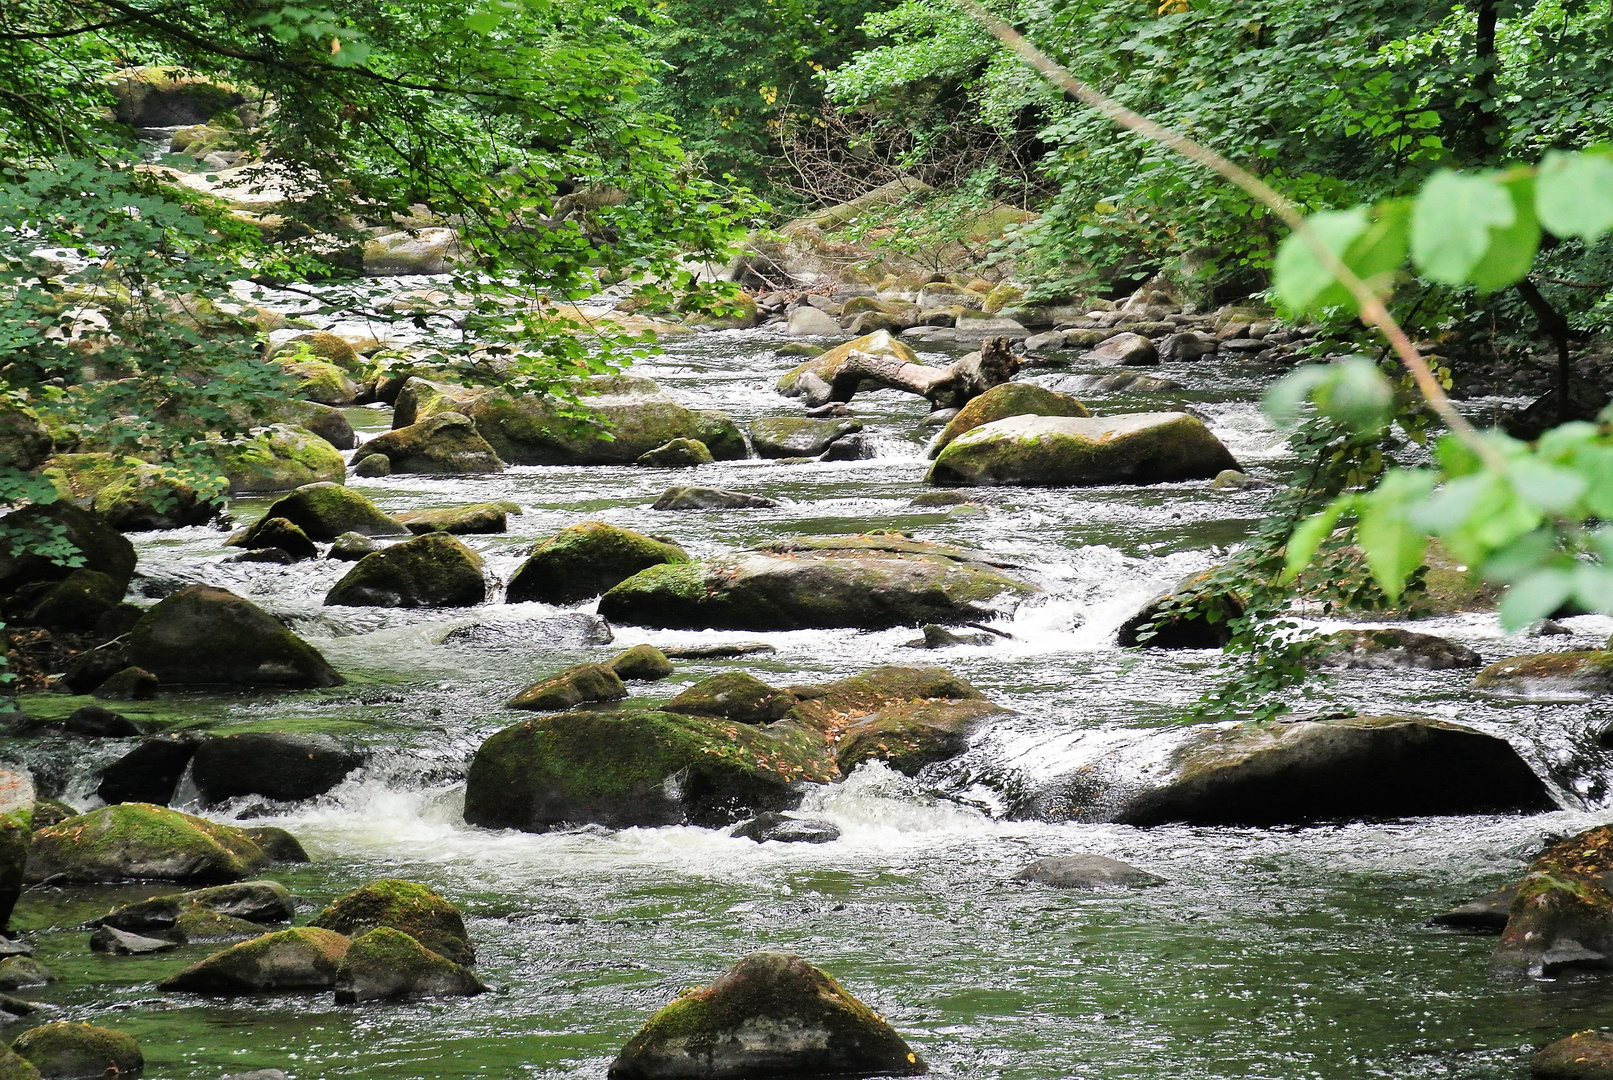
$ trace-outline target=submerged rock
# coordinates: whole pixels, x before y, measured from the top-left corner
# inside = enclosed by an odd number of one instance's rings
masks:
[[[182,588],[148,611],[127,637],[128,661],[153,673],[163,685],[188,684],[260,685],[305,688],[340,686],[343,681],[319,653],[262,608],[226,590],[198,584]]]
[[[12,956],[0,961],[0,990],[9,992],[27,988],[46,985],[54,981],[54,977],[44,965],[28,956]]]
[[[1045,416],[1090,417],[1091,413],[1082,402],[1073,396],[1046,389],[1033,383],[1010,382],[997,385],[964,405],[930,444],[928,454],[932,458],[963,434],[989,423],[1015,416],[1032,415]]]
[[[367,497],[338,483],[317,483],[300,487],[273,503],[260,521],[281,518],[294,524],[313,540],[332,541],[350,532],[370,536],[402,535],[406,530],[398,520],[384,513]]]
[[[1443,670],[1481,666],[1483,658],[1472,649],[1446,638],[1394,628],[1346,630],[1327,635],[1323,639],[1326,643],[1315,659],[1321,667],[1373,670],[1392,669]]]
[[[92,934],[89,943],[90,951],[119,955],[144,955],[171,951],[179,947],[179,943],[172,940],[153,938],[121,930],[111,926],[103,925]]]
[[[1514,900],[1508,922],[1492,957],[1492,965],[1502,968],[1520,968],[1537,975],[1548,975],[1566,968],[1613,969],[1613,896],[1601,884],[1578,876],[1536,870],[1524,879]]]
[[[331,790],[364,762],[364,756],[325,734],[295,735],[271,733],[245,733],[209,739],[199,747],[192,764],[194,781],[206,800],[213,803],[244,795],[258,795],[281,801],[300,801],[314,798]]]
[[[327,606],[383,607],[389,608],[474,606],[486,600],[486,585],[481,557],[452,536],[442,533],[429,533],[365,556],[327,593],[324,602]]]
[[[841,830],[832,823],[817,819],[801,818],[777,812],[767,812],[732,829],[729,835],[750,839],[759,843],[770,841],[786,843],[810,843],[815,844],[832,842],[840,838]]]
[[[470,418],[455,412],[441,412],[410,425],[387,432],[363,444],[352,458],[354,465],[377,454],[388,459],[390,474],[406,473],[436,475],[500,473],[507,466]]]
[[[947,486],[1076,486],[1122,484],[1152,484],[1213,477],[1223,470],[1240,467],[1225,446],[1196,418],[1179,412],[1125,414],[1098,418],[1017,416],[984,424],[958,437],[940,452],[925,478],[929,483]]]
[[[669,677],[675,672],[672,663],[660,649],[648,644],[640,644],[621,653],[603,665],[623,680],[644,681],[658,681]]]
[[[616,672],[601,664],[581,664],[530,685],[505,704],[507,708],[540,711],[562,711],[587,702],[603,702],[623,699],[628,696],[627,688]]]
[[[1091,854],[1079,854],[1063,857],[1040,859],[1028,865],[1016,875],[1018,880],[1065,889],[1091,890],[1112,887],[1138,887],[1162,884],[1164,879],[1114,859]]]
[[[207,909],[219,915],[254,923],[284,922],[291,920],[295,912],[294,902],[289,889],[275,881],[256,880],[168,894],[118,907],[96,920],[91,925],[105,925],[132,932],[164,931],[173,929],[185,914],[197,908]]]
[[[985,717],[1006,713],[1006,709],[982,698],[967,698],[959,700],[925,700],[896,703],[851,722],[841,734],[835,755],[841,773],[848,774],[864,761],[879,761],[906,775],[914,776],[927,765],[956,757],[968,748],[971,736]]]
[[[46,1078],[122,1077],[139,1073],[144,1066],[144,1058],[135,1039],[124,1033],[83,1023],[55,1022],[41,1025],[23,1033],[12,1045],[12,1050]]]
[[[784,718],[797,706],[797,698],[793,694],[773,688],[751,675],[739,672],[732,672],[704,679],[683,691],[663,707],[668,712],[723,718],[746,724],[765,724]]]
[[[453,996],[471,996],[485,992],[488,988],[468,969],[424,947],[410,935],[382,926],[354,939],[337,973],[335,984],[335,1000],[340,1004],[353,1004],[376,1000],[414,1000],[426,997]]]
[[[25,875],[28,881],[99,883],[141,879],[184,881],[236,881],[249,877],[272,860],[244,830],[149,804],[125,803],[100,809],[34,832]]]
[[[397,879],[382,879],[368,884],[344,896],[326,908],[310,921],[310,926],[326,929],[354,938],[383,927],[408,935],[426,948],[458,964],[469,965],[475,963],[475,956],[460,912],[447,900],[423,884]]]
[[[1581,700],[1613,691],[1613,651],[1591,650],[1587,651],[1545,653],[1508,658],[1490,665],[1478,673],[1473,682],[1474,687],[1497,695],[1544,701]]]
[[[1489,893],[1430,918],[1432,924],[1476,934],[1501,934],[1509,919],[1511,908],[1520,886],[1512,885]]]
[[[862,422],[853,419],[825,420],[797,417],[767,417],[751,421],[749,427],[752,443],[758,456],[768,458],[814,457],[823,453],[837,440],[863,430]]]
[[[774,499],[721,489],[701,487],[679,486],[669,488],[652,504],[651,509],[660,511],[765,508],[779,505]]]
[[[777,652],[776,646],[763,642],[742,642],[699,646],[664,646],[661,651],[671,660],[708,659],[727,659],[748,655],[765,654]]]
[[[158,990],[227,994],[244,994],[268,991],[324,989],[334,988],[337,972],[351,944],[346,936],[313,926],[277,931],[234,945],[199,962],[158,984]]]
[[[252,550],[275,549],[283,551],[296,560],[310,559],[317,556],[318,550],[306,532],[288,519],[277,516],[266,516],[238,539],[232,537],[226,546],[241,546]]]
[[[589,521],[566,527],[552,537],[538,543],[510,580],[506,595],[509,603],[536,601],[553,604],[572,604],[602,593],[647,568],[667,564],[685,564],[690,559],[682,547],[601,522]]]
[[[1613,1033],[1589,1030],[1576,1033],[1551,1043],[1539,1050],[1530,1061],[1530,1075],[1535,1080],[1613,1080]]]
[[[751,1080],[779,1076],[827,1076],[854,1077],[922,1075],[928,1067],[887,1023],[825,973],[792,954],[756,953],[744,958],[709,987],[684,993],[652,1017],[624,1047],[607,1071],[610,1080]]]

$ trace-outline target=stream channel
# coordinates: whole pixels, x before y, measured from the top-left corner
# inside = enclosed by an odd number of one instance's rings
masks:
[[[1486,968],[1494,940],[1430,928],[1427,917],[1515,878],[1544,840],[1605,821],[1612,757],[1594,739],[1606,720],[1594,703],[1507,704],[1471,692],[1471,671],[1351,671],[1324,683],[1320,707],[1445,717],[1506,737],[1553,786],[1564,810],[1537,816],[1431,818],[1296,829],[1150,828],[1015,819],[1016,801],[1175,724],[1211,681],[1216,653],[1118,650],[1114,628],[1156,592],[1215,561],[1259,520],[1269,491],[1214,491],[1206,481],[1139,488],[990,489],[976,506],[921,509],[925,402],[886,391],[853,402],[879,453],[869,460],[784,465],[755,459],[675,471],[630,467],[516,467],[498,475],[349,481],[388,511],[511,499],[523,508],[505,535],[464,537],[504,582],[533,543],[565,525],[594,518],[673,539],[697,557],[781,536],[901,528],[920,538],[974,546],[1035,571],[1049,593],[996,625],[1013,639],[928,652],[904,646],[916,631],[675,632],[616,625],[612,644],[586,643],[563,608],[502,602],[502,586],[478,609],[411,611],[322,607],[322,597],[350,563],[224,564],[226,531],[198,528],[133,535],[141,560],[130,598],[145,604],[193,581],[228,587],[277,614],[318,647],[349,682],[320,692],[164,695],[150,714],[217,731],[322,730],[367,748],[370,763],[322,800],[284,808],[254,800],[190,811],[287,827],[307,845],[313,864],[271,871],[300,897],[299,921],[349,889],[381,875],[425,881],[463,909],[491,994],[406,1005],[334,1006],[329,993],[226,1000],[158,993],[154,984],[215,949],[202,944],[147,958],[91,954],[82,922],[152,888],[33,889],[12,919],[60,981],[29,995],[58,1007],[52,1018],[100,1022],[138,1037],[150,1077],[207,1080],[252,1069],[282,1068],[295,1078],[596,1077],[652,1011],[758,948],[799,952],[889,1019],[941,1077],[1106,1080],[1524,1078],[1532,1049],[1581,1028],[1613,1025],[1613,980],[1587,973],[1553,980],[1501,979]],[[485,736],[523,717],[502,703],[536,678],[644,641],[681,645],[764,639],[775,654],[680,663],[670,682],[634,685],[634,703],[660,701],[710,674],[745,670],[777,685],[833,680],[881,663],[945,665],[1015,712],[987,722],[966,755],[909,779],[876,764],[809,798],[806,808],[840,826],[842,839],[823,845],[760,843],[694,827],[526,834],[467,828],[460,815],[465,764]],[[776,355],[781,336],[757,329],[668,338],[664,354],[635,368],[691,407],[726,410],[739,422],[802,410],[771,386],[797,360]],[[1097,414],[1191,404],[1254,476],[1280,483],[1293,463],[1257,404],[1273,373],[1211,358],[1158,369],[1185,389],[1147,395],[1081,395]],[[1152,889],[1076,894],[1013,881],[1030,859],[1079,852],[1115,856],[1169,880]],[[1492,615],[1462,615],[1416,625],[1473,646],[1489,661],[1528,651],[1601,647],[1613,620],[1567,619],[1571,636],[1505,639]],[[648,505],[673,482],[738,489],[780,500],[775,509],[655,513]],[[93,806],[94,772],[129,744],[78,742],[60,793],[81,808]],[[389,428],[389,409],[349,410],[363,438]],[[53,756],[49,737],[6,749],[14,761]],[[237,525],[256,519],[270,499],[236,500]],[[448,631],[476,623],[490,628],[463,645],[443,641]],[[1051,384],[1077,366],[1022,375]],[[61,698],[48,706],[61,714],[88,699]],[[322,327],[336,316],[303,308]]]

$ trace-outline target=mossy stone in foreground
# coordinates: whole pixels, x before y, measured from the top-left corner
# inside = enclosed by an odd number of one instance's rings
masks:
[[[469,965],[476,961],[461,914],[451,903],[424,884],[397,879],[382,879],[368,884],[342,897],[319,913],[309,924],[356,938],[378,928],[385,927],[408,935],[426,948],[458,964]]]
[[[660,649],[648,644],[640,644],[621,653],[602,665],[624,680],[643,681],[657,681],[670,677],[674,672],[674,667],[670,660]]]
[[[93,883],[141,879],[184,881],[235,881],[247,878],[271,861],[245,831],[165,808],[141,803],[121,803],[72,818],[34,833],[25,876],[31,882],[55,881]]]
[[[787,953],[755,953],[741,960],[710,987],[687,992],[653,1016],[626,1045],[609,1068],[609,1080],[756,1080],[767,1077],[800,1076],[862,1077],[923,1075],[928,1067],[889,1024],[822,971]]]
[[[127,656],[130,663],[153,673],[163,685],[184,684],[262,685],[303,688],[332,687],[344,682],[319,653],[266,611],[227,590],[193,584],[174,593],[146,613],[128,636]]]
[[[536,545],[511,579],[506,594],[510,603],[536,601],[554,604],[572,604],[600,594],[650,566],[688,563],[689,557],[681,547],[603,522],[589,521],[567,527]]]
[[[468,969],[421,945],[414,937],[388,927],[380,927],[355,938],[338,971],[335,986],[335,1000],[343,1005],[375,1000],[408,1000],[440,996],[469,996],[485,992],[488,988]]]
[[[83,1023],[56,1022],[42,1025],[23,1033],[12,1045],[12,1050],[35,1068],[45,1078],[71,1078],[134,1075],[144,1067],[144,1058],[135,1039],[124,1033]]]
[[[538,711],[563,711],[584,703],[620,700],[628,697],[628,692],[621,678],[612,670],[600,664],[582,664],[565,670],[558,674],[541,680],[527,687],[507,703],[507,708]]]
[[[328,592],[323,603],[334,606],[367,606],[395,608],[472,606],[486,600],[486,585],[481,557],[447,533],[429,533],[365,556]]]
[[[299,927],[259,936],[216,953],[158,984],[160,990],[228,994],[238,994],[282,990],[328,989],[335,985],[336,973],[351,943],[347,937],[322,928]]]
[[[402,535],[407,531],[399,521],[384,513],[367,497],[338,483],[325,482],[299,487],[271,505],[260,521],[282,518],[296,525],[311,539],[331,542],[346,533],[357,533],[366,536]]]
[[[1588,1030],[1576,1033],[1547,1045],[1535,1054],[1530,1063],[1531,1077],[1535,1080],[1613,1080],[1613,1036],[1606,1032]]]
[[[956,438],[940,452],[925,479],[940,486],[1079,486],[1121,484],[1150,484],[1195,479],[1210,479],[1223,470],[1241,468],[1231,454],[1203,423],[1184,412],[1126,414],[1099,418],[1016,416],[984,424]]]
[[[1033,383],[1009,382],[993,387],[965,404],[946,425],[929,447],[929,456],[933,458],[948,445],[962,435],[983,425],[1014,416],[1031,415],[1045,416],[1090,417],[1091,413],[1080,400],[1071,395],[1049,390]]]

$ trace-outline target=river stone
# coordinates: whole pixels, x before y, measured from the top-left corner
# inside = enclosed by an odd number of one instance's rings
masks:
[[[722,718],[749,724],[763,724],[784,718],[798,703],[794,695],[774,688],[746,673],[730,672],[705,679],[686,689],[664,706],[665,711],[670,712]]]
[[[6,927],[27,880],[27,867],[30,859],[33,827],[32,812],[37,797],[33,782],[28,773],[12,770],[0,770],[0,930]]]
[[[371,277],[442,274],[469,255],[461,247],[458,232],[443,225],[392,232],[366,240],[362,250],[362,268],[365,275]]]
[[[927,1066],[884,1020],[823,972],[798,957],[781,953],[756,953],[742,959],[711,986],[685,993],[654,1015],[624,1047],[608,1069],[609,1080],[759,1080],[766,1077],[803,1076],[871,1077],[922,1075]]]
[[[339,408],[310,401],[286,401],[275,407],[271,415],[278,421],[302,427],[323,439],[339,450],[352,450],[358,446],[358,439],[345,413]]]
[[[721,489],[685,486],[670,487],[652,504],[651,509],[661,511],[723,509],[741,509],[774,507],[779,504],[773,499]]]
[[[752,443],[758,456],[768,458],[814,457],[823,453],[837,440],[863,429],[861,421],[849,419],[833,420],[796,417],[766,417],[751,421],[749,427]]]
[[[300,842],[285,829],[272,826],[253,826],[243,830],[254,843],[274,862],[302,863],[312,862],[310,858]]]
[[[1099,418],[1020,416],[987,423],[959,437],[939,453],[926,478],[929,483],[947,486],[1075,486],[1117,484],[1149,484],[1211,478],[1224,469],[1240,467],[1225,446],[1195,417],[1179,412],[1124,414]]]
[[[20,472],[29,472],[39,467],[50,457],[53,446],[52,437],[33,410],[13,399],[0,403],[0,468],[14,469]]]
[[[58,800],[44,799],[36,799],[32,805],[31,824],[33,829],[43,828],[80,815],[81,811],[68,804]]]
[[[1215,339],[1209,335],[1191,331],[1183,331],[1169,334],[1157,343],[1156,347],[1160,359],[1165,362],[1179,362],[1196,360],[1216,351],[1217,345]]]
[[[194,488],[180,481],[162,467],[134,458],[108,453],[57,454],[44,464],[43,474],[63,498],[100,514],[111,526],[124,532],[161,530],[200,525],[217,517],[222,507],[219,502],[202,500]]]
[[[296,911],[291,893],[281,883],[265,880],[253,880],[194,890],[171,893],[117,907],[93,922],[91,926],[110,926],[130,932],[166,931],[174,928],[186,913],[199,908],[253,924],[290,921]]]
[[[1009,382],[993,387],[965,404],[929,446],[928,455],[934,459],[944,448],[963,434],[989,423],[1015,416],[1030,415],[1090,418],[1090,413],[1083,403],[1073,396],[1046,389],[1033,383]]]
[[[146,669],[131,665],[111,675],[93,692],[93,696],[104,700],[127,701],[149,700],[155,698],[160,684],[156,676]]]
[[[763,631],[845,627],[880,629],[894,626],[978,622],[991,619],[1038,591],[1034,586],[978,559],[977,554],[944,545],[879,538],[840,537],[776,542],[745,553],[699,562],[649,567],[604,593],[598,613],[614,622],[670,629],[727,629]]]
[[[247,878],[272,861],[246,831],[162,807],[137,803],[122,803],[97,810],[34,832],[25,877],[31,883],[45,882],[101,883],[143,879],[187,882],[236,881]]]
[[[12,511],[5,519],[8,531],[45,540],[59,531],[77,550],[84,569],[105,574],[118,584],[120,597],[134,575],[137,557],[132,543],[97,514],[65,502],[33,504]],[[0,546],[0,595],[9,595],[26,585],[65,580],[76,568],[61,565],[35,553],[11,554],[8,547]]]
[[[1217,588],[1212,580],[1213,570],[1185,577],[1170,591],[1152,600],[1135,614],[1123,622],[1116,632],[1119,646],[1170,649],[1207,649],[1224,647],[1231,638],[1230,622],[1244,614],[1246,604],[1240,596]]]
[[[1108,338],[1081,356],[1082,361],[1115,366],[1151,366],[1159,363],[1159,354],[1151,340],[1139,334],[1128,332],[1123,332]]]
[[[317,651],[263,609],[229,591],[204,585],[189,585],[177,591],[148,611],[128,635],[127,652],[130,662],[153,673],[163,685],[196,684],[261,685],[294,688],[317,688],[341,685],[344,681]]]
[[[328,592],[323,603],[328,606],[407,608],[418,607],[465,607],[482,603],[487,598],[482,558],[451,535],[443,533],[429,533],[373,553],[358,561]]]
[[[273,503],[260,521],[281,518],[294,524],[315,541],[334,541],[344,534],[355,533],[370,536],[405,535],[406,529],[398,520],[384,513],[367,497],[338,483],[318,483],[299,487]],[[248,539],[243,546],[253,546]]]
[[[411,511],[397,515],[397,519],[411,533],[419,535],[431,532],[440,532],[456,535],[500,534],[507,531],[507,519],[510,512],[520,513],[519,508],[509,503],[480,503],[457,507]]]
[[[579,648],[586,646],[608,644],[614,640],[614,633],[609,623],[592,613],[581,611],[565,611],[545,618],[515,622],[499,621],[458,626],[444,635],[443,644],[491,648],[518,648],[529,653],[535,644],[547,647]]]
[[[233,538],[227,543],[231,546],[241,546],[256,550],[269,548],[283,550],[295,560],[310,559],[317,556],[318,549],[306,533],[298,526],[284,517],[264,517],[238,540]]]
[[[666,468],[691,467],[712,463],[715,459],[704,443],[697,440],[678,438],[644,453],[635,462],[640,466]]]
[[[336,334],[323,331],[312,331],[294,336],[276,346],[269,354],[270,359],[285,359],[287,355],[304,352],[347,371],[359,371],[362,365],[361,359],[351,343]]]
[[[181,913],[167,936],[183,944],[212,944],[238,942],[254,938],[264,933],[264,927],[252,922],[220,914],[198,904]]]
[[[408,935],[425,948],[461,965],[473,965],[475,957],[461,914],[454,905],[424,884],[399,879],[381,879],[348,893],[320,912],[309,924],[354,938],[383,927]]]
[[[111,926],[103,925],[90,936],[89,945],[90,951],[118,955],[143,955],[171,951],[179,948],[179,943],[172,940],[153,938],[121,930]]]
[[[812,306],[804,304],[788,312],[787,333],[795,337],[814,336],[839,336],[842,332],[842,327],[836,319]]]
[[[311,431],[290,424],[275,424],[254,431],[250,437],[216,445],[215,452],[220,468],[228,479],[231,495],[284,491],[317,482],[342,483],[346,474],[346,461],[335,447]]]
[[[346,532],[337,537],[333,542],[325,557],[332,560],[352,562],[357,562],[367,555],[379,550],[379,546],[372,538],[356,532]]]
[[[1443,670],[1482,666],[1482,657],[1474,650],[1451,640],[1433,635],[1417,633],[1398,628],[1344,630],[1323,636],[1325,644],[1316,658],[1318,666],[1334,668],[1384,670],[1394,669]]]
[[[573,604],[600,594],[647,568],[667,564],[687,564],[689,555],[678,545],[656,540],[637,532],[593,520],[568,526],[552,537],[538,543],[511,579],[505,595],[508,603],[537,601],[552,604]]]
[[[32,608],[15,620],[20,625],[44,627],[51,630],[81,633],[94,630],[108,613],[122,602],[125,588],[107,574],[78,567],[64,579],[47,585]]]
[[[1536,1080],[1613,1080],[1613,1034],[1587,1029],[1546,1045],[1531,1058],[1529,1075]]]
[[[628,696],[628,689],[616,672],[601,664],[577,665],[530,685],[506,703],[506,708],[539,711],[563,711],[588,702],[603,702],[623,699]]]
[[[1512,905],[1521,886],[1513,885],[1489,892],[1473,900],[1448,910],[1430,919],[1432,924],[1476,934],[1501,934],[1508,921]]]
[[[120,738],[139,737],[146,734],[139,724],[120,714],[96,705],[86,705],[76,710],[64,720],[63,728],[67,733],[90,738]]]
[[[1534,654],[1509,658],[1493,663],[1478,673],[1472,687],[1498,695],[1545,702],[1578,701],[1613,691],[1613,651],[1589,650],[1585,651]]]
[[[1566,968],[1613,969],[1613,896],[1600,883],[1569,874],[1537,871],[1525,877],[1514,900],[1509,919],[1490,962],[1497,968],[1523,969],[1533,975],[1549,975]]]
[[[968,748],[971,736],[985,717],[1007,713],[1006,709],[982,698],[977,699],[900,702],[865,716],[848,725],[840,735],[836,752],[837,764],[842,773],[848,774],[864,761],[879,761],[906,775],[914,776],[927,765],[955,757]]]
[[[322,360],[287,360],[280,362],[280,366],[297,380],[296,392],[301,398],[320,404],[336,407],[344,407],[352,405],[359,395],[359,385],[337,365]]]
[[[325,734],[242,733],[209,739],[200,746],[192,762],[193,778],[204,799],[214,804],[237,796],[256,795],[280,801],[301,801],[317,797],[333,789],[364,762],[364,756]]]
[[[158,984],[159,991],[187,991],[216,994],[247,994],[271,991],[330,989],[335,985],[337,971],[351,944],[346,936],[310,925],[271,933],[234,945],[205,959]]]
[[[1162,884],[1164,879],[1114,859],[1092,854],[1078,854],[1071,856],[1039,859],[1022,869],[1016,876],[1018,880],[1065,889],[1093,890],[1111,887],[1138,887]]]
[[[623,680],[644,681],[658,681],[669,677],[675,672],[672,663],[660,649],[648,644],[640,644],[621,653],[602,665]]]
[[[167,804],[172,800],[178,784],[200,744],[200,739],[195,735],[184,734],[175,736],[155,736],[145,739],[130,752],[103,769],[96,795],[108,804],[131,803]]]
[[[354,1004],[375,1000],[414,1000],[426,997],[477,995],[488,988],[468,969],[424,947],[411,936],[383,926],[354,939],[336,975],[335,999],[338,1004]]]
[[[352,470],[355,477],[365,479],[372,479],[390,476],[392,472],[390,460],[381,454],[375,454],[361,459],[352,466]]]
[[[356,452],[352,460],[356,464],[371,456],[380,455],[388,458],[390,474],[406,473],[440,475],[493,473],[504,471],[505,463],[470,418],[455,412],[437,413],[414,424],[387,432],[363,444]]]
[[[773,841],[784,843],[809,843],[816,844],[832,842],[840,838],[841,830],[833,824],[823,820],[803,818],[776,812],[766,812],[732,829],[729,835],[750,839],[758,843]]]
[[[1112,820],[1143,827],[1168,823],[1271,826],[1318,821],[1551,810],[1555,806],[1543,783],[1504,740],[1463,726],[1436,720],[1394,716],[1361,716],[1335,720],[1298,720],[1203,730],[1191,736],[1173,755],[1169,777],[1128,797]]]
[[[923,636],[902,643],[906,648],[938,649],[959,646],[984,646],[993,644],[1000,639],[992,634],[985,632],[959,634],[935,624],[929,624],[921,628]]]
[[[789,397],[805,397],[812,404],[821,404],[828,400],[829,390],[841,366],[853,351],[894,358],[903,362],[917,364],[921,362],[911,348],[892,337],[890,333],[880,330],[842,344],[793,368],[779,379],[775,387],[777,392]]]
[[[122,640],[114,640],[98,647],[85,650],[68,660],[58,685],[71,694],[83,694],[91,692],[113,675],[129,665],[126,643]]]
[[[26,1060],[44,1078],[122,1077],[139,1073],[144,1068],[144,1059],[136,1040],[127,1034],[84,1023],[55,1022],[41,1025],[23,1033],[12,1045],[12,1052]]]
[[[0,990],[9,992],[48,984],[54,981],[53,974],[42,964],[29,956],[12,956],[0,961]],[[5,1074],[0,1072],[0,1078]]]

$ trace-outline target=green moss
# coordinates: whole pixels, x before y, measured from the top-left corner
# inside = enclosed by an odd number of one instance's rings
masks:
[[[29,956],[13,956],[0,961],[0,989],[9,992],[24,988],[46,985],[54,981],[54,975],[41,963]]]
[[[853,350],[880,356],[890,356],[907,363],[920,363],[917,355],[910,347],[891,336],[888,331],[880,330],[854,339],[829,350],[799,365],[779,378],[775,386],[778,393],[796,397],[797,384],[802,376],[809,373],[828,383],[832,383],[841,366]]]
[[[985,424],[956,438],[940,452],[925,479],[932,484],[958,486],[1002,485],[1067,486],[1127,483],[1154,483],[1212,477],[1224,469],[1238,467],[1237,461],[1200,421],[1184,413],[1143,413],[1085,421],[1079,418],[1015,416]]]
[[[170,595],[144,615],[127,637],[129,661],[153,673],[165,684],[275,685],[297,687],[328,687],[342,684],[342,679],[315,649],[258,606],[226,590],[192,584]]]
[[[674,673],[673,664],[661,650],[650,644],[639,644],[617,655],[604,665],[624,680],[655,681],[669,677]]]
[[[447,533],[427,533],[414,539],[365,556],[327,593],[325,605],[397,607],[457,607],[479,604],[487,597],[481,557]]]
[[[303,355],[310,355],[316,359],[354,373],[360,372],[363,368],[364,361],[347,341],[336,335],[321,330],[296,336],[277,347],[273,355],[278,359],[287,360]]]
[[[336,999],[339,1004],[381,999],[408,999],[445,994],[468,995],[485,991],[486,987],[463,966],[425,947],[412,936],[384,925],[355,938],[337,975]]]
[[[358,387],[343,369],[328,361],[303,359],[285,361],[282,366],[298,379],[298,393],[303,397],[317,403],[335,406],[351,405],[357,395]]]
[[[663,708],[668,712],[724,718],[743,723],[769,723],[791,714],[798,702],[793,694],[773,688],[750,674],[742,672],[729,672],[702,680],[679,694]]]
[[[628,692],[620,677],[606,666],[595,664],[584,664],[572,667],[558,674],[534,683],[519,693],[507,703],[507,708],[540,711],[562,711],[584,703],[620,700],[628,697]]]
[[[331,541],[348,531],[370,536],[400,535],[407,531],[398,521],[383,512],[367,497],[336,482],[323,482],[300,486],[272,504],[259,521],[264,521],[277,517],[283,518],[298,526],[313,540]]]
[[[837,742],[837,765],[847,775],[865,760],[878,760],[907,775],[915,775],[926,765],[954,757],[967,748],[970,733],[982,718],[1006,712],[1003,708],[985,700],[919,701],[895,705],[851,724]]]
[[[708,587],[708,575],[706,564],[681,561],[675,564],[655,565],[642,570],[608,590],[610,595],[624,599],[636,596],[655,597],[670,597],[688,603],[704,602],[712,592]]]
[[[511,578],[506,595],[510,602],[540,601],[550,603],[573,603],[608,590],[646,568],[664,564],[688,564],[689,555],[679,546],[601,522],[584,522],[570,526],[536,545],[527,559]]]
[[[311,925],[262,935],[212,955],[158,984],[158,989],[221,993],[246,993],[269,990],[324,989],[334,985],[337,971],[351,943],[346,936]]]
[[[93,883],[139,878],[179,880],[241,880],[267,864],[270,860],[245,831],[165,808],[133,802],[106,807],[34,832],[26,877],[34,883],[48,878]]]
[[[23,1033],[12,1045],[13,1051],[31,1064],[45,1077],[97,1077],[109,1074],[123,1076],[138,1073],[144,1066],[144,1059],[136,1040],[127,1034],[83,1023],[56,1022],[42,1025]]]
[[[1009,382],[993,387],[967,403],[946,426],[930,447],[930,456],[934,457],[962,434],[991,422],[1018,415],[1089,417],[1090,413],[1083,403],[1071,395],[1055,392],[1030,383]]]
[[[437,412],[411,425],[397,428],[365,443],[354,456],[354,463],[379,455],[388,458],[390,472],[436,475],[461,474],[478,474],[503,471],[505,464],[470,418],[459,412]]]
[[[234,442],[215,444],[215,454],[234,494],[282,491],[317,482],[341,482],[345,477],[346,463],[339,451],[328,442],[305,429],[285,424],[276,424],[259,430],[250,438]]]
[[[470,965],[476,960],[462,917],[454,905],[424,884],[400,879],[382,879],[370,883],[342,897],[319,913],[309,924],[355,938],[383,926],[407,935],[424,947],[456,963]]]

